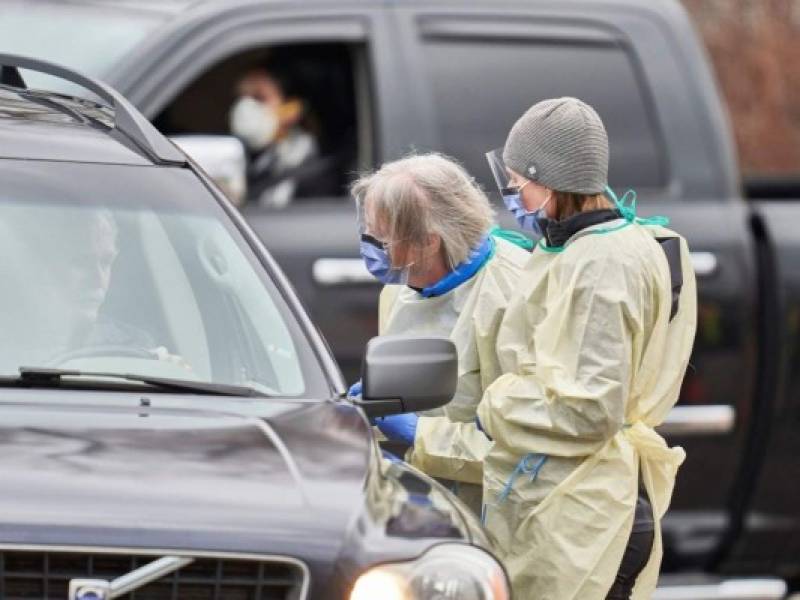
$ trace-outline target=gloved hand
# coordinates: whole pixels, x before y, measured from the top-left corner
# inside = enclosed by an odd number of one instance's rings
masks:
[[[348,391],[347,396],[351,398],[360,398],[362,394],[362,380],[358,380],[358,381],[351,385]]]
[[[403,414],[391,415],[384,417],[379,417],[374,420],[374,423],[387,438],[392,441],[413,445],[417,429],[418,417],[415,413],[407,413]]]

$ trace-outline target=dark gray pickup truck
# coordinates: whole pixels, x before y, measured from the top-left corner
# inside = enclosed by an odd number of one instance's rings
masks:
[[[796,589],[800,583],[800,336],[800,204],[792,199],[744,199],[730,129],[707,59],[684,10],[677,1],[506,0],[490,2],[463,0],[307,0],[294,2],[173,0],[157,3],[133,0],[123,3],[3,2],[0,23],[0,51],[50,58],[106,79],[124,94],[165,133],[225,135],[236,80],[259,55],[277,48],[314,58],[328,77],[316,100],[321,118],[320,147],[334,159],[341,184],[326,198],[299,198],[281,210],[245,206],[242,212],[290,278],[349,378],[355,377],[366,340],[375,333],[377,286],[367,275],[358,258],[354,213],[345,192],[349,175],[414,150],[437,149],[458,158],[491,190],[484,152],[501,145],[511,124],[530,104],[550,96],[577,95],[597,108],[608,128],[611,144],[611,186],[638,191],[642,214],[665,214],[690,243],[699,285],[699,326],[694,354],[679,404],[662,427],[670,442],[688,451],[665,529],[665,572],[778,577]],[[722,587],[711,585],[689,597],[724,597]],[[498,202],[499,219],[509,224]]]

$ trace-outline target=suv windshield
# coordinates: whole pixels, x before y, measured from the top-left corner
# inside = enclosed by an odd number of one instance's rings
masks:
[[[151,9],[133,8],[118,5],[104,6],[95,2],[71,2],[39,0],[4,0],[0,14],[0,52],[11,53],[58,63],[90,76],[105,79],[116,63],[166,20],[166,15]],[[86,97],[88,92],[63,80],[23,70],[24,78],[29,87],[67,93]]]
[[[324,394],[329,388],[309,342],[263,266],[219,204],[193,173],[186,169],[30,161],[0,160],[0,281],[4,282],[0,302],[0,376],[18,376],[20,367],[41,367],[189,380],[246,386],[268,395],[291,396]]]

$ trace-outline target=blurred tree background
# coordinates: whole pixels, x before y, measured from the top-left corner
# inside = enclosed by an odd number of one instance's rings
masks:
[[[800,0],[682,0],[704,40],[714,66],[718,83],[728,105],[729,115],[735,132],[741,168],[745,175],[800,175]]]

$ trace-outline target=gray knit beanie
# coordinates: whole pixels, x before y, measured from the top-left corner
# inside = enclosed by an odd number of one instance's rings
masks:
[[[506,165],[521,175],[556,191],[586,194],[596,194],[604,191],[607,185],[609,154],[607,134],[601,119],[594,109],[576,98],[566,97],[542,101],[532,106],[513,126],[506,141],[503,152],[503,159]]]

